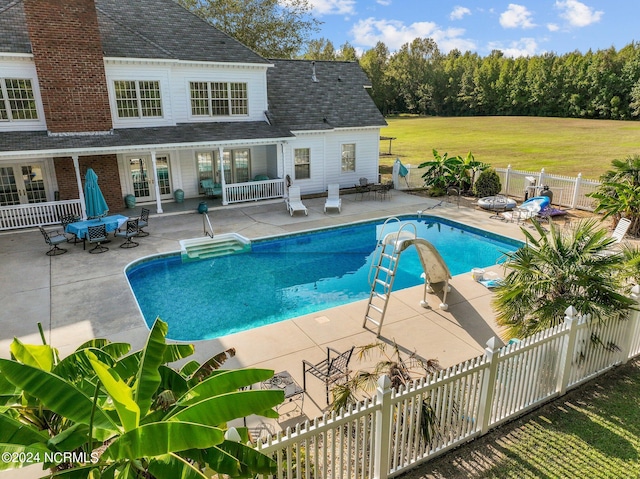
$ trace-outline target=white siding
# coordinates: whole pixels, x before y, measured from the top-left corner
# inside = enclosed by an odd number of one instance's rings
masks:
[[[359,129],[342,130],[319,133],[296,133],[296,139],[288,142],[285,154],[285,174],[290,175],[295,184],[300,187],[303,194],[325,192],[328,184],[339,183],[341,188],[352,187],[359,182],[359,178],[364,177],[373,183],[378,181],[379,137],[379,128]],[[297,148],[311,148],[311,179],[294,180],[293,151]],[[356,144],[356,171],[342,173],[341,168],[341,148],[343,144]]]
[[[187,65],[179,63],[144,63],[107,61],[105,66],[114,128],[122,128],[160,126],[170,126],[179,123],[229,121],[264,121],[264,113],[267,109],[266,84],[266,67],[248,67],[232,65]],[[226,82],[236,82],[247,83],[249,113],[245,116],[191,117],[189,81]],[[154,80],[160,82],[163,114],[163,118],[118,118],[115,100],[114,80]]]
[[[24,120],[4,121],[0,120],[0,132],[9,131],[23,131],[46,130],[46,123],[35,65],[33,61],[25,58],[17,58],[9,60],[0,60],[0,78],[31,79],[34,96],[36,101],[38,117],[38,120]]]

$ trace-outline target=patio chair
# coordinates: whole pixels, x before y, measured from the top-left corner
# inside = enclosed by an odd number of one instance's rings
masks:
[[[618,222],[615,229],[611,235],[611,238],[615,240],[615,244],[620,243],[626,234],[631,224],[631,220],[627,218],[621,218]]]
[[[107,235],[106,228],[105,224],[101,224],[94,226],[88,226],[87,237],[87,241],[91,244],[96,244],[96,246],[88,252],[93,254],[102,253],[108,251],[109,248],[100,244],[107,241]]]
[[[375,188],[375,191],[376,197],[380,196],[380,199],[383,200],[387,198],[387,196],[391,197],[391,190],[393,187],[393,183],[394,182],[390,181],[389,182],[379,185]]]
[[[147,227],[149,223],[149,216],[150,210],[146,208],[142,208],[141,213],[138,219],[138,232],[137,237],[145,237],[150,234],[142,229]]]
[[[363,177],[359,179],[359,183],[355,185],[356,194],[356,198],[357,200],[357,195],[360,194],[360,199],[364,199],[365,194],[369,195],[373,186],[369,183],[367,178]]]
[[[67,242],[73,242],[74,245],[81,241],[75,233],[68,233],[66,230],[68,225],[72,223],[80,220],[80,218],[73,214],[65,214],[60,217],[60,222],[63,228],[64,233],[67,235]]]
[[[201,180],[200,184],[206,195],[213,198],[214,197],[222,195],[222,187],[220,183],[216,183],[211,179],[204,179],[206,180]]]
[[[139,229],[139,220],[136,218],[127,220],[126,224],[124,229],[118,229],[115,233],[115,237],[121,237],[127,240],[121,244],[119,248],[131,248],[139,246],[139,243],[132,240],[132,238],[138,235]]]
[[[308,211],[306,207],[302,202],[299,187],[290,186],[289,191],[289,195],[287,199],[287,209],[292,217],[295,212],[302,211],[306,215],[308,215]]]
[[[306,374],[309,373],[324,382],[325,386],[327,406],[329,403],[329,385],[333,384],[342,379],[348,379],[349,371],[348,366],[354,350],[356,346],[352,346],[350,349],[341,353],[330,347],[327,348],[327,358],[317,364],[313,364],[303,359],[303,389],[306,393]]]
[[[68,237],[64,234],[56,230],[48,231],[40,226],[40,231],[44,237],[45,241],[51,248],[45,253],[48,256],[53,256],[63,254],[67,252],[67,250],[58,246],[59,244],[67,242]]]
[[[339,196],[339,184],[328,184],[328,195],[324,207],[324,212],[326,213],[328,208],[337,209],[341,213],[341,199]]]

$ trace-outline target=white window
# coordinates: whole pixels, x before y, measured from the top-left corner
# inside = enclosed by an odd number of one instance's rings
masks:
[[[33,92],[32,84],[30,79],[18,79],[0,78],[0,121],[34,120],[38,119],[36,103]]]
[[[190,82],[191,110],[193,116],[223,116],[248,115],[248,96],[246,83],[208,82]]]
[[[294,149],[294,175],[295,179],[310,179],[310,148],[302,148],[300,149]]]
[[[355,172],[356,168],[356,144],[342,144],[341,167],[341,172]]]
[[[158,81],[139,81],[119,80],[114,82],[118,118],[162,117],[162,112],[160,86]]]

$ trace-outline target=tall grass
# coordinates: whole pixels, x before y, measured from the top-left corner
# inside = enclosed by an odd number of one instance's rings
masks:
[[[544,167],[547,173],[574,176],[581,172],[584,178],[598,179],[610,166],[612,159],[622,159],[640,152],[640,122],[624,121],[526,117],[400,117],[387,118],[389,126],[381,130],[381,135],[395,137],[391,145],[391,155],[387,155],[389,147],[389,141],[380,141],[380,164],[384,167],[392,164],[397,156],[403,163],[418,164],[433,158],[432,150],[436,149],[442,154],[447,153],[451,156],[465,156],[470,150],[477,160],[502,168],[511,165],[514,169],[537,171]]]

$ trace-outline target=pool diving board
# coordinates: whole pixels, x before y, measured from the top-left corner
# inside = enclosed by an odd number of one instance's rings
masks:
[[[209,237],[180,240],[181,252],[182,261],[192,261],[232,254],[251,251],[251,244],[250,240],[243,236],[236,233],[228,233]]]

